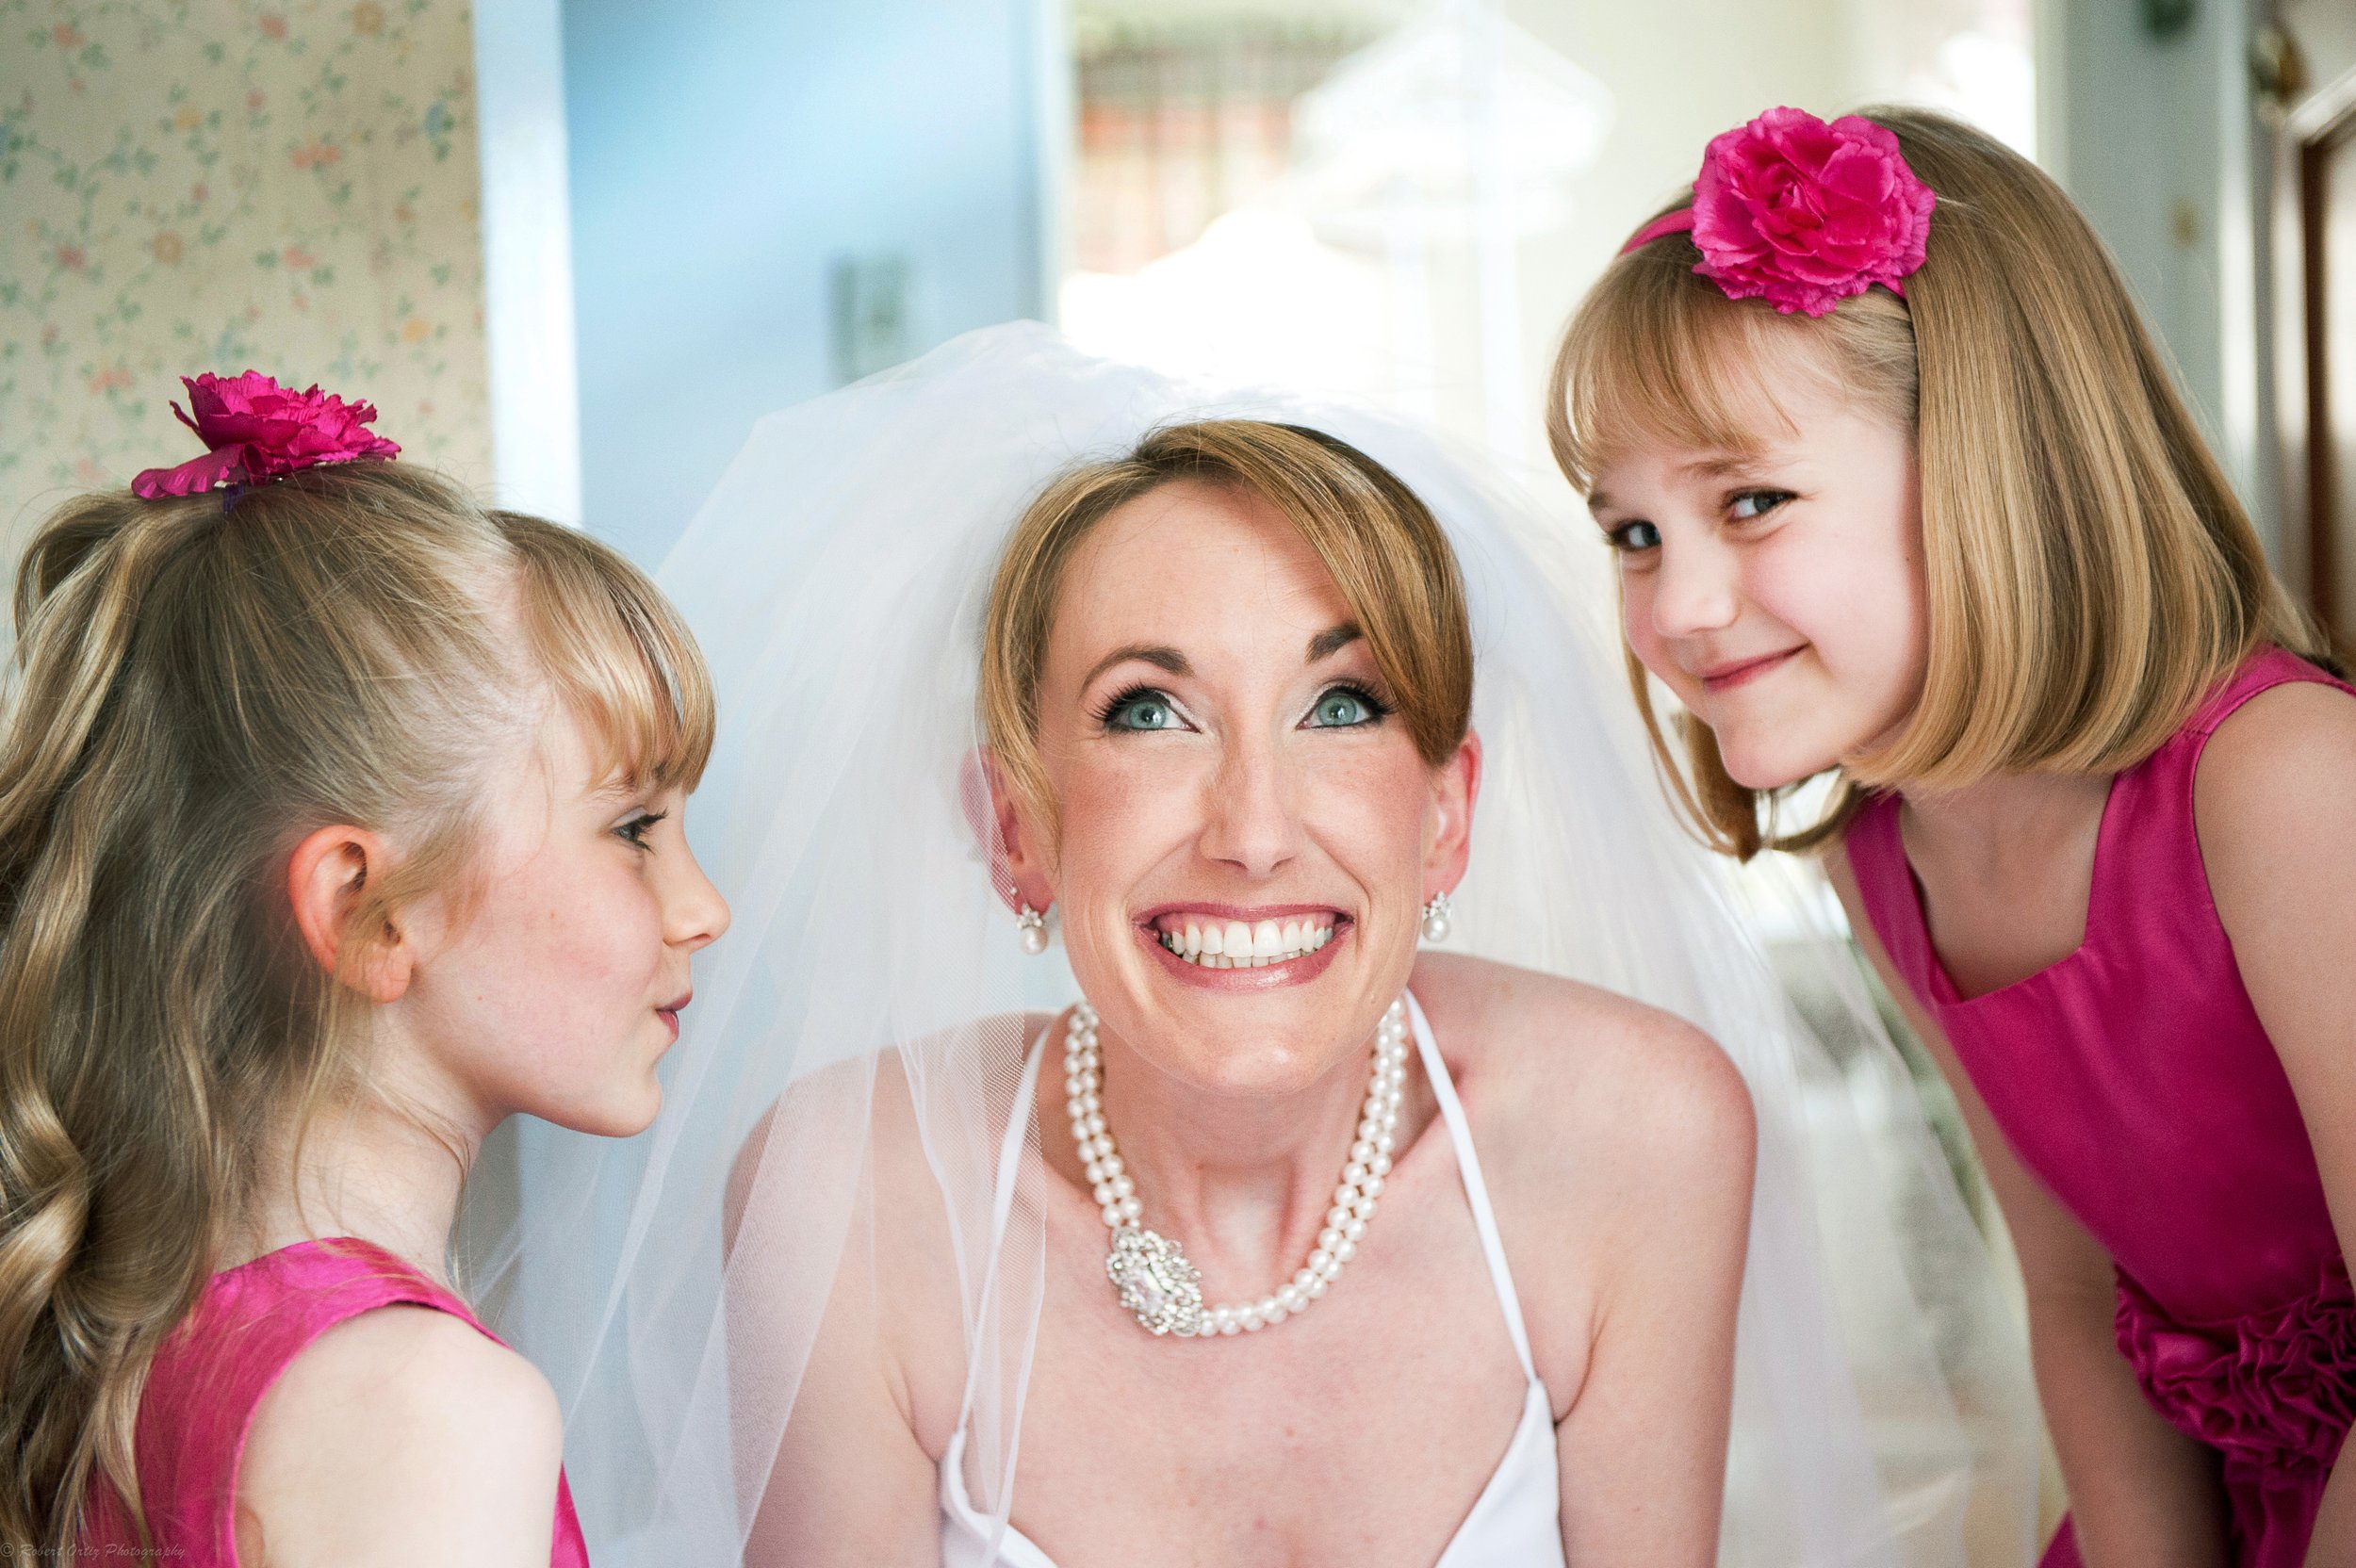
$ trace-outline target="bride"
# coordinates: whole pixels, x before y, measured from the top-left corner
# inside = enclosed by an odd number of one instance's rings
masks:
[[[599,1480],[598,1560],[986,1564],[1960,1562],[1967,1527],[2026,1545],[2033,1468],[1970,1224],[1861,1008],[1835,1074],[1661,813],[1589,664],[1548,546],[1426,439],[1367,414],[1200,395],[1012,327],[961,340],[914,367],[766,421],[665,570],[721,683],[723,727],[707,857],[739,910],[651,1139],[613,1157],[550,1134],[526,1149],[510,1328],[568,1398],[568,1462]],[[1883,1183],[1885,1195],[1828,1191],[1826,1150]],[[1880,1125],[1867,1136],[1855,1104],[1879,1085]]]
[[[1334,438],[1267,422],[1223,421],[1161,428],[1133,451],[1066,474],[1014,526],[983,621],[980,706],[1002,890],[1034,939],[1055,910],[1081,997],[1027,1053],[1019,1104],[1038,1101],[1047,1274],[1024,1422],[1022,1487],[998,1557],[960,1485],[962,1356],[925,1327],[926,1255],[896,1250],[875,1264],[876,1317],[843,1313],[822,1337],[747,1558],[770,1563],[917,1563],[952,1562],[1292,1563],[1706,1563],[1714,1551],[1752,1161],[1751,1105],[1732,1065],[1690,1025],[1575,983],[1467,959],[1408,972],[1467,861],[1481,749],[1469,728],[1473,652],[1453,556],[1427,511],[1384,470]],[[877,1118],[878,1229],[922,1236],[937,1205],[900,1105]]]

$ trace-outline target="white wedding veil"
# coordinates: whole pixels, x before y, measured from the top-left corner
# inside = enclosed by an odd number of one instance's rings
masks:
[[[692,842],[734,908],[733,929],[698,960],[696,998],[664,1070],[666,1104],[648,1135],[613,1143],[532,1124],[519,1141],[520,1221],[483,1269],[501,1330],[549,1374],[564,1405],[570,1482],[600,1568],[735,1562],[782,1445],[825,1438],[794,1429],[796,1396],[824,1315],[858,1312],[878,1237],[871,1122],[886,1094],[913,1123],[936,1198],[939,1310],[966,1354],[967,1488],[1001,1528],[1021,1487],[1017,1443],[1043,1280],[1037,1130],[1016,1093],[1022,1012],[1076,999],[1059,951],[1030,958],[992,890],[969,808],[981,612],[998,548],[1029,499],[1072,462],[1122,454],[1153,426],[1200,417],[1267,417],[1331,432],[1387,466],[1431,507],[1460,555],[1472,610],[1484,778],[1450,948],[1581,978],[1674,1011],[1710,1031],[1742,1070],[1759,1107],[1759,1166],[1739,1345],[1723,1563],[1963,1564],[1967,1531],[1994,1562],[2032,1557],[2037,1449],[2025,1352],[1910,1080],[1843,955],[1821,943],[1803,1014],[1731,901],[1729,874],[1675,825],[1639,733],[1610,630],[1607,580],[1574,554],[1595,547],[1464,462],[1440,437],[1377,411],[1279,396],[1213,392],[1083,355],[1040,326],[973,333],[908,366],[764,419],[659,575],[702,642],[719,692],[719,745],[688,817]],[[777,1130],[730,1174],[750,1133],[782,1097]]]

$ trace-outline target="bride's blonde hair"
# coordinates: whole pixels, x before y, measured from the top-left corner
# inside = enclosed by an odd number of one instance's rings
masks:
[[[985,740],[1016,788],[1054,821],[1054,805],[1037,750],[1037,696],[1062,579],[1072,556],[1094,527],[1121,505],[1181,480],[1240,488],[1263,498],[1285,515],[1330,571],[1425,762],[1436,768],[1456,754],[1470,723],[1473,656],[1464,584],[1453,550],[1427,507],[1402,482],[1366,453],[1325,433],[1267,421],[1230,419],[1178,424],[1153,431],[1126,457],[1079,465],[1052,482],[1019,519],[998,563],[986,614],[978,704]]]
[[[1867,109],[1863,116],[1895,134],[1908,167],[1938,194],[1923,266],[1906,278],[1904,302],[1880,288],[1852,297],[1821,319],[1779,315],[1760,300],[1733,301],[1693,270],[1700,254],[1688,236],[1655,239],[1615,259],[1578,309],[1553,364],[1547,430],[1559,466],[1583,493],[1613,453],[1648,435],[1697,449],[1756,449],[1751,411],[1776,373],[1821,374],[1859,405],[1912,433],[1919,468],[1929,641],[1924,686],[1898,735],[1873,752],[1844,760],[1828,811],[1789,832],[1775,818],[1783,791],[1750,791],[1726,775],[1709,727],[1685,718],[1683,765],[1661,729],[1644,668],[1628,652],[1629,678],[1671,791],[1707,842],[1745,859],[1763,847],[1808,849],[1838,833],[1867,790],[1902,783],[1956,788],[1998,771],[2118,772],[2148,757],[2259,643],[2318,655],[2321,640],[2269,573],[2255,533],[2186,408],[2113,262],[2083,216],[2042,171],[1984,133],[1927,110]]]
[[[142,1528],[133,1429],[152,1354],[193,1304],[257,1184],[257,1171],[324,1097],[358,1085],[361,999],[309,959],[290,923],[284,857],[312,828],[346,823],[380,831],[402,852],[349,911],[347,930],[369,933],[420,894],[465,891],[486,771],[531,732],[548,697],[567,704],[613,776],[693,787],[712,739],[711,684],[691,636],[657,589],[615,552],[574,531],[479,506],[448,482],[405,464],[367,462],[308,470],[255,487],[226,506],[220,493],[153,501],[103,494],[73,501],[45,523],[24,555],[15,588],[16,645],[0,732],[0,1543],[15,1554],[71,1550],[98,1488],[111,1488]]]

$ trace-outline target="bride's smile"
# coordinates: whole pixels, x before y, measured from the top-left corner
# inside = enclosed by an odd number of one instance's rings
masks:
[[[1320,957],[1333,940],[1349,930],[1350,917],[1336,909],[1295,906],[1252,907],[1210,904],[1156,909],[1138,918],[1138,930],[1185,967],[1176,972],[1189,983],[1208,985],[1293,984],[1314,977],[1324,966],[1302,961]],[[1213,981],[1203,972],[1273,969],[1277,974]]]

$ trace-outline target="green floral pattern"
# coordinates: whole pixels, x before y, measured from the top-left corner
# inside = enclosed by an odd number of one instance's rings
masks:
[[[0,539],[15,544],[37,518],[74,491],[125,483],[139,469],[172,465],[202,449],[169,412],[181,374],[248,369],[377,403],[380,429],[417,459],[480,488],[491,481],[469,8],[458,0],[0,0]]]

